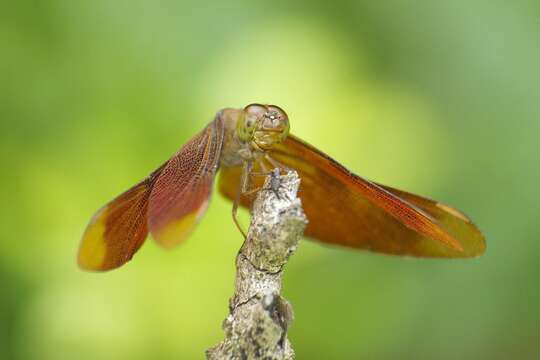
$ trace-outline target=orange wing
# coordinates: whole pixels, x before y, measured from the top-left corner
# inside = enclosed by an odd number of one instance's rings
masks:
[[[204,212],[210,195],[212,184],[219,161],[223,139],[223,125],[219,116],[202,131],[202,132],[187,143],[165,164],[143,181],[119,196],[96,213],[88,225],[81,242],[78,257],[79,266],[88,270],[102,271],[116,268],[129,261],[145,240],[150,230],[157,241],[164,246],[170,246],[179,242],[187,237]]]
[[[147,209],[150,192],[154,183],[164,166],[162,166],[147,178],[113,200],[98,211],[93,217],[87,227],[81,242],[78,255],[78,263],[80,267],[87,270],[102,271],[116,268],[129,261],[144,242],[148,234],[147,221]]]
[[[444,257],[449,258],[472,257],[482,254],[485,250],[485,240],[481,233],[464,214],[448,206],[408,193],[376,184],[353,174],[333,159],[292,135],[272,153],[272,157],[298,172],[302,180],[299,194],[309,222],[305,235],[323,242],[389,254],[425,257]],[[241,172],[236,168],[222,169],[220,181],[220,191],[233,200]],[[243,206],[249,206],[249,199],[244,199]]]
[[[222,118],[218,115],[215,120],[211,123],[197,136],[192,139],[180,149],[178,153],[169,161],[154,184],[149,200],[148,219],[149,230],[156,241],[167,248],[178,244],[188,237],[204,214],[210,197],[214,178],[219,165],[224,134],[224,128]]]

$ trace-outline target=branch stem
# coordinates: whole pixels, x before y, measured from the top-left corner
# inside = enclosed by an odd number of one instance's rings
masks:
[[[306,227],[307,221],[297,194],[300,182],[298,175],[294,170],[284,175],[273,173],[266,178],[265,184],[258,194],[253,206],[251,223],[246,241],[242,246],[236,259],[236,271],[235,292],[229,303],[229,314],[223,323],[225,338],[222,342],[206,351],[208,360],[241,359],[294,360],[294,352],[287,337],[287,330],[293,318],[292,306],[281,295],[283,269],[289,258],[295,251]]]

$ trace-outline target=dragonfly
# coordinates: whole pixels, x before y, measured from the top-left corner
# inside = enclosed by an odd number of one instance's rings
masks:
[[[300,199],[309,222],[305,231],[306,237],[323,243],[393,255],[427,258],[468,258],[480,256],[486,249],[485,237],[469,217],[459,210],[446,204],[368,180],[355,174],[321,151],[289,133],[290,126],[287,114],[277,105],[251,104],[243,108],[226,108],[218,112],[214,119],[166,162],[144,179],[102,207],[91,219],[83,235],[78,254],[78,263],[81,268],[93,271],[104,271],[117,268],[129,261],[142,245],[149,234],[165,248],[171,248],[188,238],[207,210],[215,177],[220,170],[218,189],[227,198],[233,201],[233,220],[245,236],[237,218],[237,210],[241,206],[249,209],[265,175],[275,175],[290,169],[295,170],[301,179]]]

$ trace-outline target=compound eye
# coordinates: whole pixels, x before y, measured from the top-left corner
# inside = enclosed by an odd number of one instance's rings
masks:
[[[279,122],[288,122],[288,117],[284,110],[279,107],[275,105],[269,105],[268,108],[268,113],[272,114]]]
[[[250,104],[244,108],[245,116],[245,124],[244,124],[246,128],[251,128],[256,124],[258,120],[263,118],[267,111],[267,109],[265,106],[258,104]]]
[[[272,105],[267,107],[268,111],[265,115],[265,119],[263,123],[263,129],[283,130],[288,127],[288,118],[286,114],[283,110],[276,106]]]

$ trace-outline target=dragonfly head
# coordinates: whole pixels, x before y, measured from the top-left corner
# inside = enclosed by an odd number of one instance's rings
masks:
[[[241,141],[251,143],[254,147],[264,151],[272,148],[272,146],[285,140],[289,132],[289,122],[287,114],[278,106],[272,105],[250,104],[244,108],[240,117],[237,123],[237,136]]]

